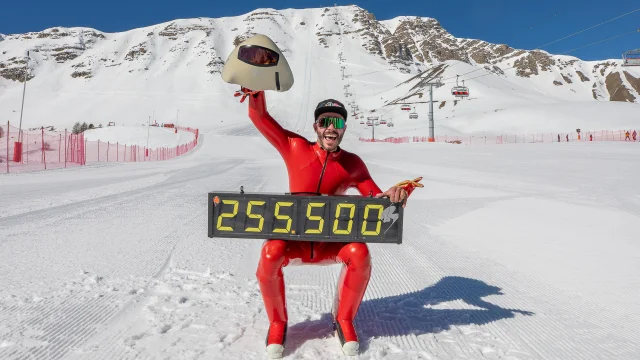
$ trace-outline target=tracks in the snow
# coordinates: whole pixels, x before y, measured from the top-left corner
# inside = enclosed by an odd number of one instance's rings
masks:
[[[222,188],[235,188],[234,180],[247,178],[238,165],[242,160],[220,162],[208,170],[194,169],[175,172],[163,182],[145,188],[126,191],[108,196],[79,201],[51,208],[35,210],[16,216],[1,219],[3,232],[10,241],[4,243],[2,251],[13,263],[3,263],[5,278],[2,282],[3,289],[0,293],[0,344],[0,359],[61,359],[93,336],[101,333],[131,307],[135,306],[158,275],[169,265],[172,251],[182,238],[193,236],[198,231],[206,235],[206,227],[201,227],[202,219],[206,219],[206,192],[201,191],[202,185],[226,176],[226,180],[218,183]],[[40,239],[32,225],[40,220],[40,226],[53,226],[50,239]],[[149,219],[137,215],[126,221],[127,213],[138,214],[142,212],[148,215]],[[166,202],[175,202],[174,210],[166,214]],[[31,283],[20,286],[21,279],[27,279]],[[106,221],[113,221],[117,228],[110,227]],[[11,257],[11,253],[21,253],[22,257]],[[60,224],[67,224],[66,228],[55,228]],[[93,271],[80,271],[86,267]],[[114,216],[116,209],[121,212]]]

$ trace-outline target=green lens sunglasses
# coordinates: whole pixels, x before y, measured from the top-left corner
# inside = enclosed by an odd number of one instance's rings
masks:
[[[345,126],[345,120],[341,118],[337,117],[326,117],[318,119],[317,123],[319,127],[325,128],[329,126],[331,124],[333,124],[334,128],[337,129],[343,129]]]

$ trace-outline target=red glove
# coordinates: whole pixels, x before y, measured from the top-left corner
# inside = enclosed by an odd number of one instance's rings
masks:
[[[241,90],[235,92],[234,97],[237,97],[242,96],[241,100],[240,101],[241,103],[245,101],[246,97],[250,95],[255,95],[259,93],[261,91],[253,91],[244,87],[241,87]]]
[[[395,186],[399,186],[404,188],[407,192],[407,197],[410,196],[414,189],[418,187],[422,188],[424,185],[418,182],[422,180],[422,177],[419,177],[412,180],[406,180],[396,184]]]

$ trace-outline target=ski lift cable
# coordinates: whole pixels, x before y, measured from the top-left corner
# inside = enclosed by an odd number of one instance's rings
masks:
[[[597,27],[618,19],[633,13],[640,11],[640,8],[633,10],[624,14],[618,16],[590,27],[579,31],[574,33],[558,39],[543,45],[535,47],[534,49],[541,49],[547,46],[558,42],[569,38]]]
[[[607,23],[618,19],[638,11],[640,11],[640,8],[633,10],[624,14],[608,20],[598,24],[582,30],[572,34],[551,42],[537,47],[535,48],[540,48],[540,49],[544,47],[555,43],[574,36],[602,25]]]
[[[567,51],[563,53],[563,55],[574,51],[580,49],[597,44],[611,40],[621,37],[640,32],[640,29],[639,29],[625,33],[609,38],[592,43],[576,48]]]
[[[354,77],[357,77],[372,74],[380,72],[396,70],[396,68],[392,68],[394,69],[387,69],[375,71],[362,74],[355,75],[351,75],[352,79]]]

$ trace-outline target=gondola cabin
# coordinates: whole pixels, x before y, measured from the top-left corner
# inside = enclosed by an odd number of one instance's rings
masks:
[[[405,111],[409,111],[412,109],[407,105],[403,105],[401,108],[401,110]]]

